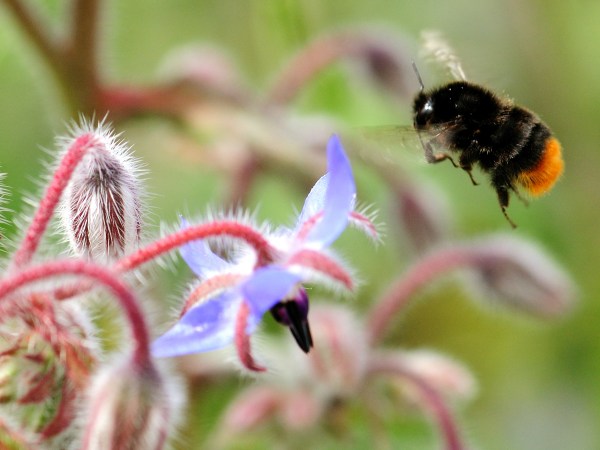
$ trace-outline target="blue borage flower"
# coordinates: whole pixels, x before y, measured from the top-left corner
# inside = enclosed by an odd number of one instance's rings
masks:
[[[152,350],[155,357],[167,357],[213,350],[229,345],[236,337],[236,325],[243,303],[249,307],[244,329],[247,335],[253,333],[265,313],[270,310],[279,322],[289,326],[300,347],[307,353],[312,345],[308,322],[308,297],[301,283],[309,281],[329,281],[348,290],[356,286],[350,271],[327,249],[352,222],[374,239],[379,237],[371,217],[355,211],[356,189],[350,163],[337,136],[332,136],[327,148],[328,172],[318,180],[307,197],[303,208],[293,228],[281,228],[272,233],[265,232],[265,238],[273,247],[273,258],[267,265],[256,267],[244,261],[229,261],[214,253],[205,241],[199,240],[186,245],[181,250],[182,257],[200,279],[184,308],[179,321],[153,343]],[[188,222],[183,219],[182,226],[186,227]]]

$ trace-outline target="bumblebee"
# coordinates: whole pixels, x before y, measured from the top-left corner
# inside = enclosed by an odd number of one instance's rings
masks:
[[[421,88],[413,102],[413,124],[423,145],[427,162],[436,163],[449,159],[453,165],[466,171],[474,185],[478,184],[472,176],[473,166],[477,164],[482,170],[490,175],[491,183],[497,194],[501,210],[512,227],[517,227],[507,213],[511,191],[521,198],[519,188],[535,198],[549,191],[563,172],[564,164],[561,153],[561,146],[547,125],[534,113],[522,107],[515,105],[509,100],[498,96],[482,86],[463,80],[454,81],[426,92],[417,67],[413,64]],[[458,163],[452,157],[453,153],[458,154]]]

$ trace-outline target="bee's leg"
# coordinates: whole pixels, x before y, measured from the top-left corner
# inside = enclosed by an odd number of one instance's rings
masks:
[[[434,163],[438,163],[445,160],[449,160],[451,163],[455,168],[460,168],[459,164],[457,164],[449,153],[442,152],[434,155],[434,160],[428,162]]]
[[[464,165],[462,161],[462,159],[460,163],[460,168],[466,172],[467,172],[473,185],[476,186],[480,184],[474,179],[472,172],[472,165]]]
[[[516,188],[512,187],[511,189],[515,194],[520,201],[526,206],[529,206],[529,201],[524,197],[521,194]]]
[[[425,158],[428,163],[437,163],[441,162],[445,160],[449,160],[452,164],[456,168],[460,167],[453,159],[449,154],[444,152],[440,153],[435,153],[433,146],[432,141],[425,142],[421,140],[425,153]]]
[[[508,215],[506,210],[509,204],[509,191],[506,187],[498,185],[493,181],[498,197],[500,207],[504,216],[514,230],[517,226],[511,219]]]
[[[473,167],[473,163],[477,161],[478,154],[474,151],[470,151],[467,149],[461,153],[460,160],[459,158],[460,168],[463,169],[468,174],[473,185],[477,186],[479,184],[474,178],[472,172]]]

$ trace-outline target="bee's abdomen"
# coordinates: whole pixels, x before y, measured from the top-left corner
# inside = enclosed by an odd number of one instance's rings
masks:
[[[549,134],[541,141],[536,139],[532,136],[535,141],[527,143],[530,145],[521,150],[536,156],[534,163],[529,165],[518,173],[516,182],[521,186],[529,193],[534,196],[538,196],[548,192],[562,174],[564,169],[564,164],[561,152],[561,146],[557,139]]]

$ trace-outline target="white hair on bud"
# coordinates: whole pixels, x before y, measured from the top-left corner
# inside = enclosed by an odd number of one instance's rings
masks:
[[[72,448],[84,448],[90,450],[113,448],[122,448],[151,449],[166,448],[164,444],[173,437],[175,428],[181,419],[181,413],[185,405],[185,390],[178,377],[164,367],[139,367],[122,355],[103,365],[91,381],[88,393],[88,400],[79,419],[83,432],[82,442],[78,442]]]
[[[6,175],[5,173],[0,173],[0,226],[7,223],[6,219],[3,214],[8,211],[3,205],[6,203],[7,192],[3,184],[4,179]],[[4,247],[3,246],[3,239],[0,242],[0,248]],[[3,238],[2,233],[0,229],[0,238]]]
[[[142,190],[140,180],[141,170],[139,164],[132,156],[130,147],[102,121],[96,126],[82,119],[80,125],[71,126],[70,137],[61,139],[62,145],[65,149],[78,137],[88,133],[94,135],[95,145],[82,159],[72,176],[63,196],[61,207],[62,226],[73,251],[80,256],[85,256],[95,261],[104,262],[118,257],[134,249],[140,242],[142,222]]]

